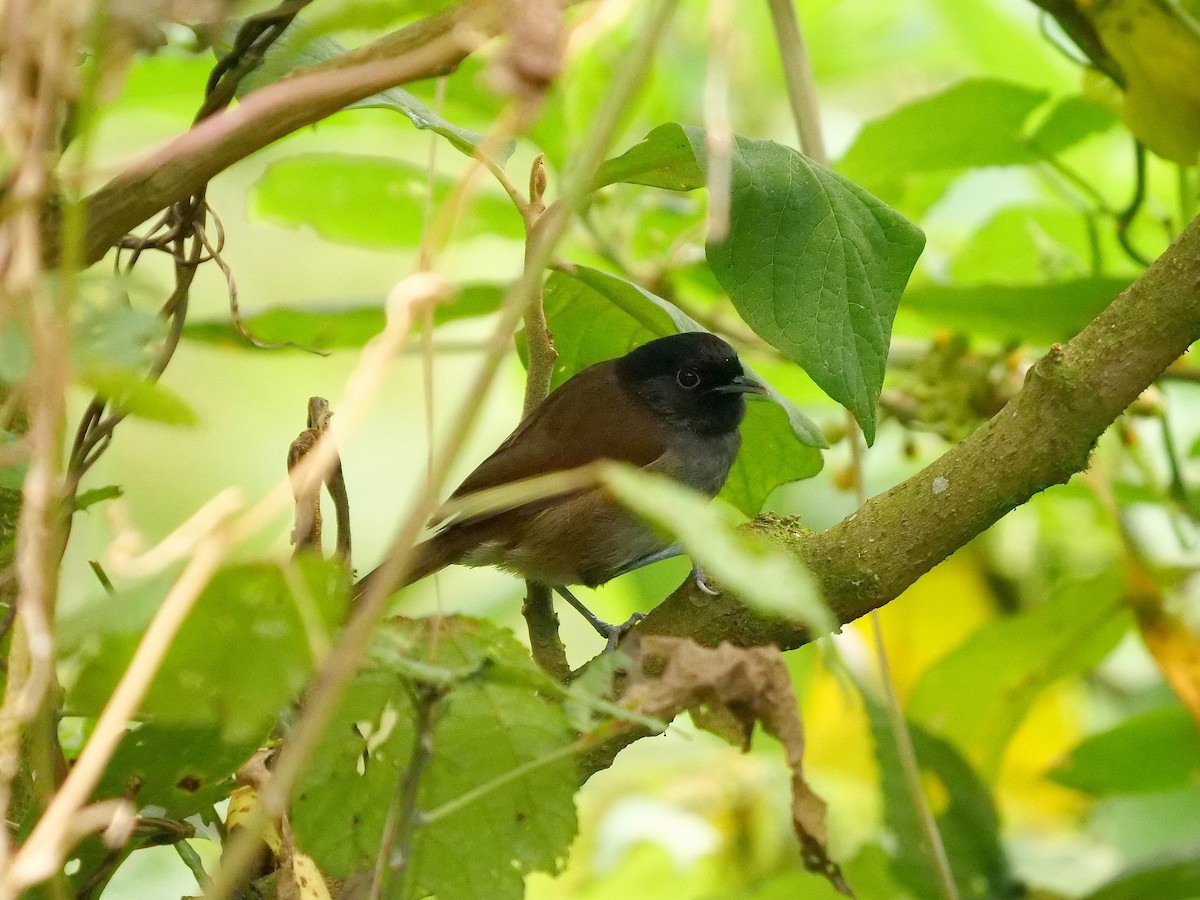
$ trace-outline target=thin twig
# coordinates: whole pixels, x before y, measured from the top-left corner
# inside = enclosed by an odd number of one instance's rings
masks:
[[[886,696],[889,724],[902,766],[911,801],[920,823],[924,840],[933,860],[939,886],[946,900],[958,900],[957,889],[937,824],[923,790],[916,756],[908,724],[898,701],[878,615],[873,611],[870,615],[878,664]],[[826,160],[814,80],[792,0],[769,0],[789,88],[795,122],[802,148],[809,157],[820,164],[825,164]],[[854,488],[857,507],[861,509],[867,502],[861,429],[856,419],[847,411],[847,435],[850,446]]]
[[[409,876],[413,845],[418,829],[427,822],[419,807],[419,792],[421,780],[432,760],[434,748],[434,732],[445,693],[443,689],[427,685],[419,685],[415,687],[414,706],[414,730],[411,754],[388,812],[369,894],[367,900],[380,900],[389,882],[389,873],[394,873],[406,880]]]
[[[802,153],[823,166],[828,162],[821,126],[811,65],[793,0],[768,0],[780,53],[792,111],[797,128]]]
[[[172,845],[180,858],[192,873],[196,879],[198,886],[203,890],[208,882],[208,877],[198,853],[185,838],[184,840],[175,841]]]
[[[8,113],[0,118],[0,144],[10,162],[0,206],[0,320],[19,322],[30,342],[32,365],[20,392],[26,410],[29,465],[22,489],[13,563],[18,585],[12,608],[16,616],[7,663],[3,705],[0,709],[0,870],[9,863],[12,846],[8,824],[13,782],[24,770],[39,803],[47,803],[61,775],[52,764],[58,752],[51,700],[56,690],[54,620],[60,547],[65,545],[58,504],[61,493],[62,422],[69,374],[70,336],[69,302],[74,288],[74,267],[61,279],[58,294],[46,290],[42,268],[44,251],[42,219],[59,150],[55,136],[61,104],[73,96],[74,60],[82,40],[81,26],[90,20],[91,6],[57,0],[42,3],[12,2],[0,8],[6,41],[4,66],[0,67],[0,104]],[[59,870],[48,873],[51,897],[65,896],[65,878]],[[76,241],[83,234],[78,216],[67,215],[67,238]],[[23,760],[22,733],[27,732],[28,758]],[[79,259],[73,248],[67,259]]]
[[[728,235],[732,184],[732,154],[734,138],[729,113],[729,67],[734,49],[733,42],[732,5],[730,0],[710,0],[708,30],[708,65],[704,88],[704,112],[706,152],[706,181],[708,188],[708,241],[721,242]]]
[[[97,560],[89,560],[89,565],[107,595],[114,596],[116,592],[112,583],[105,572],[101,563]]]
[[[428,483],[400,527],[377,578],[360,601],[341,638],[314,679],[304,704],[304,709],[278,759],[271,782],[263,797],[265,809],[282,809],[303,768],[316,747],[337,700],[356,670],[375,624],[386,609],[387,600],[404,573],[413,545],[436,501],[436,492],[461,448],[468,427],[478,413],[487,388],[498,368],[507,336],[511,334],[570,220],[586,195],[593,176],[607,150],[630,98],[634,95],[678,0],[658,0],[649,11],[645,28],[615,77],[576,161],[576,167],[565,177],[562,197],[545,214],[531,265],[507,294],[501,308],[490,349],[449,429],[449,437]],[[251,841],[245,839],[240,846],[230,843],[210,895],[223,896],[234,884],[252,855]]]
[[[528,417],[549,394],[557,354],[545,315],[543,296],[543,272],[539,269],[527,275],[535,279],[533,292],[523,317],[528,359],[522,417]],[[526,233],[525,250],[525,265],[527,270],[537,262],[536,251],[541,220],[546,209],[543,199],[547,184],[544,156],[540,153],[532,164],[529,183],[530,196],[523,213]]]
[[[1127,255],[1135,262],[1145,268],[1150,264],[1150,260],[1140,253],[1132,244],[1128,232],[1130,226],[1140,210],[1144,201],[1146,185],[1146,151],[1143,143],[1135,137],[1134,146],[1135,185],[1133,194],[1127,206],[1118,212],[1115,218],[1116,235],[1119,243]]]

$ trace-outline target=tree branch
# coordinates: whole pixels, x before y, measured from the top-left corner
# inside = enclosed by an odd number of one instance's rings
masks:
[[[504,28],[506,4],[492,0],[469,0],[330,61],[303,68],[276,83],[248,95],[237,106],[213,116],[159,150],[138,161],[86,199],[86,228],[83,251],[85,265],[99,260],[121,237],[157,212],[195,193],[217,174],[243,158],[286,135],[387,88],[452,71],[464,58]],[[59,230],[52,222],[45,230],[48,257],[55,258],[59,249],[55,241]]]
[[[1056,345],[1030,370],[1023,389],[984,426],[918,474],[869,501],[855,513],[825,532],[810,532],[796,518],[762,515],[750,525],[802,557],[823,586],[826,600],[837,620],[848,623],[895,599],[924,574],[1038,492],[1064,482],[1086,467],[1090,452],[1102,432],[1200,336],[1200,221],[1198,217],[1151,267],[1075,338],[1063,345]],[[734,602],[704,595],[689,578],[639,624],[639,632],[687,637],[712,647],[725,640],[741,645],[775,644],[791,650],[815,638],[795,623],[762,618]],[[628,733],[593,751],[584,763],[585,774],[608,765],[618,750],[647,732]]]

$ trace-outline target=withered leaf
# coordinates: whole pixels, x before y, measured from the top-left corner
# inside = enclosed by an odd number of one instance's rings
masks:
[[[667,720],[689,709],[697,725],[748,748],[755,722],[782,743],[792,775],[792,818],[806,868],[825,877],[840,893],[853,896],[836,863],[827,855],[826,804],[809,786],[803,775],[804,733],[790,676],[777,646],[742,648],[725,642],[715,648],[704,647],[688,639],[652,636],[640,640],[625,697],[640,713]]]

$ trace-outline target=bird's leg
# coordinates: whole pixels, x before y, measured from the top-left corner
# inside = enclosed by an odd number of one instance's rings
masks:
[[[616,578],[657,562],[683,555],[683,549],[677,543],[645,555],[634,560],[623,567],[611,577]]]
[[[682,555],[684,551],[680,545],[674,544],[667,547],[638,558],[621,569],[612,577],[618,577],[650,564]],[[707,582],[706,577],[699,564],[693,561],[692,568],[692,577],[698,589],[710,596],[718,596],[720,592],[712,588]]]
[[[625,622],[619,625],[610,624],[603,621],[593,613],[564,586],[555,586],[551,588],[570,604],[600,635],[606,639],[606,651],[614,649],[623,635],[645,617],[645,613],[635,613]]]

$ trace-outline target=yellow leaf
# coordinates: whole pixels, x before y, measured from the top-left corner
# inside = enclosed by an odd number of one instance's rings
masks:
[[[257,811],[260,805],[256,789],[249,786],[240,786],[231,793],[226,821],[226,828],[231,831],[237,827],[243,827],[247,819]],[[263,825],[260,834],[262,840],[269,848],[273,854],[278,854],[281,844],[280,834],[275,824],[268,819]]]
[[[294,882],[299,900],[331,900],[331,895],[323,877],[312,858],[300,853],[295,853],[291,860],[291,876]]]
[[[1154,659],[1167,683],[1200,724],[1200,637],[1168,609],[1162,589],[1139,561],[1131,559],[1128,576],[1128,598],[1135,615],[1138,627],[1147,649]]]
[[[1134,135],[1160,157],[1185,165],[1195,165],[1200,151],[1200,28],[1184,14],[1161,0],[1113,0],[1096,6],[1094,22],[1104,46],[1121,67],[1126,79],[1122,118]]]

